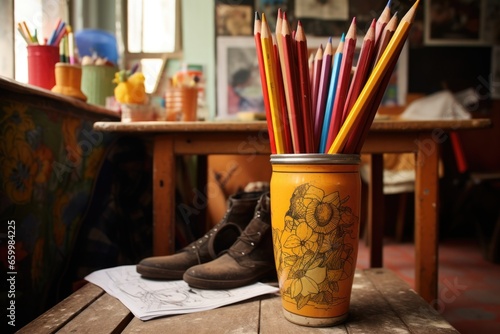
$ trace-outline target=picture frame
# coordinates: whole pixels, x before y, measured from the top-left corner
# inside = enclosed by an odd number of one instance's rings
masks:
[[[236,118],[240,112],[265,112],[260,77],[258,60],[256,56],[256,51],[254,37],[246,36],[241,37],[223,36],[218,36],[217,42],[217,119],[227,119]]]
[[[424,29],[424,45],[455,46],[477,46],[487,44],[487,38],[485,34],[487,0],[479,0],[475,1],[465,0],[425,0]]]

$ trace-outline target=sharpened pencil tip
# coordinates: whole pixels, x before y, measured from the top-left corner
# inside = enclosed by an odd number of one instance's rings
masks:
[[[340,41],[343,42],[345,42],[345,33],[342,33]]]
[[[256,21],[260,20],[260,16],[258,11],[255,11],[254,20],[258,20]]]

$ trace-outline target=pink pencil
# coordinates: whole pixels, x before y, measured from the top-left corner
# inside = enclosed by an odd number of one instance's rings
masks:
[[[314,130],[315,148],[319,151],[319,145],[320,141],[327,98],[328,94],[328,90],[332,68],[331,70],[333,55],[332,37],[330,37],[328,41],[324,50],[319,84],[317,96],[316,101],[317,99],[316,107],[314,110]]]

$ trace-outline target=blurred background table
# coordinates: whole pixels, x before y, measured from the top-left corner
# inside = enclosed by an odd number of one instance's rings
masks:
[[[415,283],[417,292],[428,302],[436,299],[438,282],[438,209],[439,205],[438,188],[438,169],[440,153],[440,145],[449,138],[448,132],[486,128],[492,125],[488,119],[411,121],[385,119],[374,121],[361,153],[371,154],[370,183],[368,189],[368,213],[367,222],[370,252],[370,267],[382,267],[383,219],[383,153],[415,153]],[[175,227],[175,206],[176,168],[175,157],[181,155],[198,155],[200,168],[206,170],[206,156],[216,154],[240,154],[247,155],[270,154],[266,121],[242,122],[96,122],[93,129],[101,131],[152,135],[154,139],[153,160],[153,224],[154,228],[153,251],[156,256],[174,253]],[[200,185],[206,178],[206,173],[199,173]]]

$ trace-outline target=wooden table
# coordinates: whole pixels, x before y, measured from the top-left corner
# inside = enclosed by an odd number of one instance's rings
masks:
[[[384,269],[367,269],[356,273],[351,298],[349,317],[345,323],[331,328],[313,328],[296,325],[287,321],[282,314],[281,300],[278,294],[261,296],[250,300],[212,310],[195,313],[158,318],[144,322],[137,318],[118,300],[106,293],[96,285],[89,283],[21,329],[18,333],[70,333],[75,331],[89,333],[167,333],[172,334],[197,333],[254,333],[285,334],[344,333],[459,333],[404,282],[391,271]]]
[[[484,128],[491,125],[490,119],[474,119],[468,120],[414,121],[381,120],[373,123],[362,152],[372,154],[371,183],[369,187],[369,213],[368,222],[370,242],[370,267],[382,267],[383,213],[383,165],[382,154],[387,153],[397,153],[414,152],[416,157],[415,206],[415,282],[418,293],[429,303],[437,298],[438,268],[438,164],[440,153],[440,144],[449,138],[448,132]],[[250,164],[252,155],[261,154],[270,154],[266,122],[136,122],[132,123],[110,122],[95,122],[94,130],[141,134],[154,135],[153,165],[154,255],[171,254],[174,250],[175,228],[175,186],[176,172],[175,155],[198,155],[202,157],[213,154],[239,154],[248,155]]]

